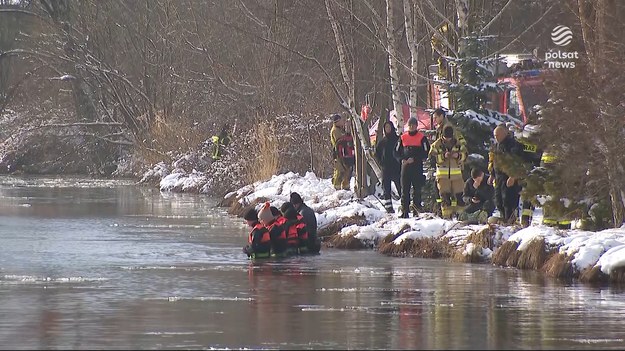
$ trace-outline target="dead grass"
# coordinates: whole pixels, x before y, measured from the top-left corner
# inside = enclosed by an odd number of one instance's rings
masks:
[[[511,254],[515,253],[517,248],[519,244],[514,241],[506,241],[496,250],[494,252],[492,258],[492,263],[496,265],[503,266],[508,266],[507,261]]]
[[[590,283],[607,283],[609,280],[609,276],[603,273],[600,267],[595,266],[583,270],[579,277],[580,281]]]
[[[405,224],[397,233],[392,233],[386,236],[379,244],[377,249],[380,253],[388,255],[392,255],[396,250],[396,246],[393,242],[395,239],[407,231],[411,230],[410,224]]]
[[[521,251],[517,250],[511,252],[506,261],[506,262],[505,266],[510,267],[517,267],[519,259],[522,253]]]
[[[610,282],[613,283],[621,284],[625,283],[625,267],[616,267],[610,274]]]
[[[522,252],[521,250],[515,267],[522,269],[526,269],[539,270],[543,265],[547,257],[547,250],[544,238],[532,240]]]
[[[484,262],[484,260],[479,253],[483,247],[479,245],[476,245],[476,249],[474,250],[468,255],[463,254],[463,251],[460,251],[456,250],[453,256],[453,261],[457,262],[466,263],[480,263]]]
[[[495,226],[490,225],[480,230],[472,233],[467,237],[467,242],[475,244],[477,246],[484,248],[488,248],[493,249],[494,244]]]
[[[361,226],[366,225],[368,222],[364,216],[355,216],[353,217],[346,217],[342,218],[337,221],[326,226],[322,228],[318,229],[318,236],[323,239],[324,238],[330,238],[333,236],[338,236],[338,234],[342,228],[352,225],[356,225]]]
[[[405,239],[398,245],[391,243],[380,248],[379,251],[389,256],[402,257],[409,257],[432,258],[449,258],[453,257],[455,250],[449,243],[448,239],[430,238],[419,238],[415,239]],[[384,239],[389,240],[390,236]]]
[[[574,275],[574,271],[573,266],[571,262],[574,257],[561,253],[554,253],[549,256],[541,268],[541,270],[549,276],[557,278],[572,279]]]
[[[366,245],[359,239],[355,238],[353,234],[349,235],[344,235],[342,236],[337,234],[330,237],[325,242],[327,247],[332,247],[340,249],[351,249],[353,250],[358,249],[365,249]]]
[[[168,157],[166,153],[172,150],[182,151],[191,149],[196,147],[209,137],[194,128],[191,128],[181,120],[173,116],[165,116],[162,111],[157,111],[147,129],[145,141],[138,140],[136,150],[138,156],[148,164],[155,164]],[[147,125],[147,115],[138,117],[139,123]],[[180,131],[186,131],[181,134]]]
[[[260,123],[255,133],[252,134],[255,146],[256,157],[252,157],[245,166],[245,173],[248,178],[248,183],[253,183],[257,181],[270,179],[274,175],[278,173],[280,164],[280,159],[279,154],[280,144],[275,129],[275,125],[272,121],[265,123]]]

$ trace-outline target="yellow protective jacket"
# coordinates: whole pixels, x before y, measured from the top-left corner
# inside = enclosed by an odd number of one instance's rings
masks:
[[[429,157],[435,157],[437,167],[436,174],[437,178],[443,177],[462,176],[462,168],[468,153],[465,145],[454,138],[451,144],[445,144],[442,138],[438,138],[432,145],[429,155]],[[453,158],[451,154],[458,153],[458,158]],[[445,157],[445,153],[449,151],[451,157]]]
[[[466,140],[455,125],[445,117],[443,123],[436,128],[436,133],[435,140],[441,139],[442,138],[444,129],[448,126],[452,127],[454,131],[454,138],[456,138],[460,144],[462,144],[466,147]]]
[[[337,145],[338,140],[344,135],[347,134],[346,130],[343,128],[333,125],[331,129],[330,135],[332,148],[336,151]]]

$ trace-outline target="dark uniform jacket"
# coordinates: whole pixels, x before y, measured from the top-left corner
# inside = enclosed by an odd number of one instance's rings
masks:
[[[482,204],[487,201],[493,199],[494,195],[494,188],[492,185],[488,185],[486,179],[487,178],[483,179],[479,187],[477,188],[474,187],[474,182],[472,178],[469,178],[465,183],[463,193],[463,199],[466,204],[472,204],[471,199],[475,197],[479,198]]]
[[[377,159],[381,164],[384,169],[391,172],[395,172],[399,173],[401,167],[400,163],[394,155],[395,151],[399,138],[399,137],[396,133],[395,125],[391,122],[385,122],[385,127],[388,123],[391,127],[391,132],[387,135],[385,134],[383,138],[380,139],[375,148],[375,155]]]
[[[500,143],[495,144],[492,150],[489,154],[489,160],[488,171],[496,177],[508,177],[508,175],[506,174],[498,167],[496,159],[495,154],[499,153],[515,155],[519,156],[524,159],[523,150],[523,145],[515,139],[513,135],[508,134],[504,140]]]

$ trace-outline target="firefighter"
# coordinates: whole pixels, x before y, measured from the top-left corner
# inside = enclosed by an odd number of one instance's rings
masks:
[[[423,162],[427,157],[430,147],[429,142],[424,134],[417,130],[417,118],[411,117],[408,121],[408,131],[404,132],[401,136],[395,150],[395,157],[401,161],[400,181],[401,183],[401,218],[408,218],[409,208],[411,208],[415,217],[421,211],[423,211],[422,203],[421,190],[425,182],[425,177],[423,173]],[[413,191],[412,206],[409,207],[411,187]]]
[[[338,190],[342,189],[345,190],[350,190],[350,180],[352,175],[354,163],[354,149],[352,136],[348,134],[345,128],[345,118],[338,114],[332,115],[333,125],[331,129],[330,136],[334,159],[334,169],[332,181],[334,187]]]
[[[436,160],[436,181],[439,192],[439,199],[436,200],[441,204],[441,211],[443,218],[450,219],[458,210],[458,206],[464,206],[462,199],[464,184],[462,173],[463,164],[467,157],[467,151],[466,146],[457,139],[454,134],[454,128],[451,126],[446,126],[441,137],[434,142],[430,151],[429,156]]]
[[[500,124],[494,129],[493,134],[496,142],[489,154],[489,161],[488,168],[490,175],[488,179],[488,184],[493,184],[495,189],[495,204],[502,217],[503,221],[507,223],[513,223],[517,218],[517,211],[522,188],[518,180],[514,177],[507,174],[503,169],[505,165],[504,158],[508,161],[515,163],[517,159],[511,161],[507,158],[519,157],[522,161],[523,146],[514,137],[504,125]]]
[[[550,210],[549,206],[543,206],[543,219],[542,224],[550,226],[557,227],[560,229],[571,229],[571,220],[563,216],[559,216],[552,210]],[[542,154],[540,166],[546,170],[548,179],[549,178],[557,177],[556,176],[555,162],[556,160],[555,156],[547,152],[545,152]],[[555,200],[559,202],[559,198]]]
[[[537,145],[531,142],[526,138],[520,136],[517,140],[521,143],[523,150],[523,159],[534,167],[540,166],[541,156],[543,152],[537,146]],[[521,197],[522,208],[520,222],[523,227],[527,227],[531,224],[535,207],[531,201],[528,199]]]
[[[263,258],[270,258],[271,242],[269,232],[259,221],[257,212],[253,207],[245,213],[244,218],[251,229],[249,234],[248,245],[243,248],[243,252],[247,254],[250,259]]]
[[[466,142],[463,136],[455,125],[451,122],[447,116],[445,110],[438,108],[433,113],[434,121],[436,125],[436,130],[435,141],[441,138],[445,127],[450,126],[454,128],[454,135],[457,140],[466,147]]]
[[[213,161],[219,160],[221,157],[225,148],[231,143],[231,138],[228,133],[229,125],[225,123],[219,135],[212,136],[213,147],[212,156]]]
[[[391,183],[394,183],[397,190],[401,196],[400,174],[401,170],[401,164],[394,155],[394,151],[397,145],[399,138],[396,132],[395,126],[392,122],[388,121],[384,125],[384,136],[377,144],[375,148],[375,155],[382,168],[382,185],[384,194],[383,195],[383,204],[387,213],[394,213],[391,197],[392,193]]]

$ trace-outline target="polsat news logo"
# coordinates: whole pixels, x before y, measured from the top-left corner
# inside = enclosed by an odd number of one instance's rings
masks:
[[[576,61],[579,57],[578,51],[563,51],[559,49],[557,51],[551,50],[545,53],[545,61],[548,68],[576,68]],[[573,32],[569,27],[562,25],[557,25],[551,32],[551,39],[554,44],[560,47],[566,47],[572,42],[573,36]]]

